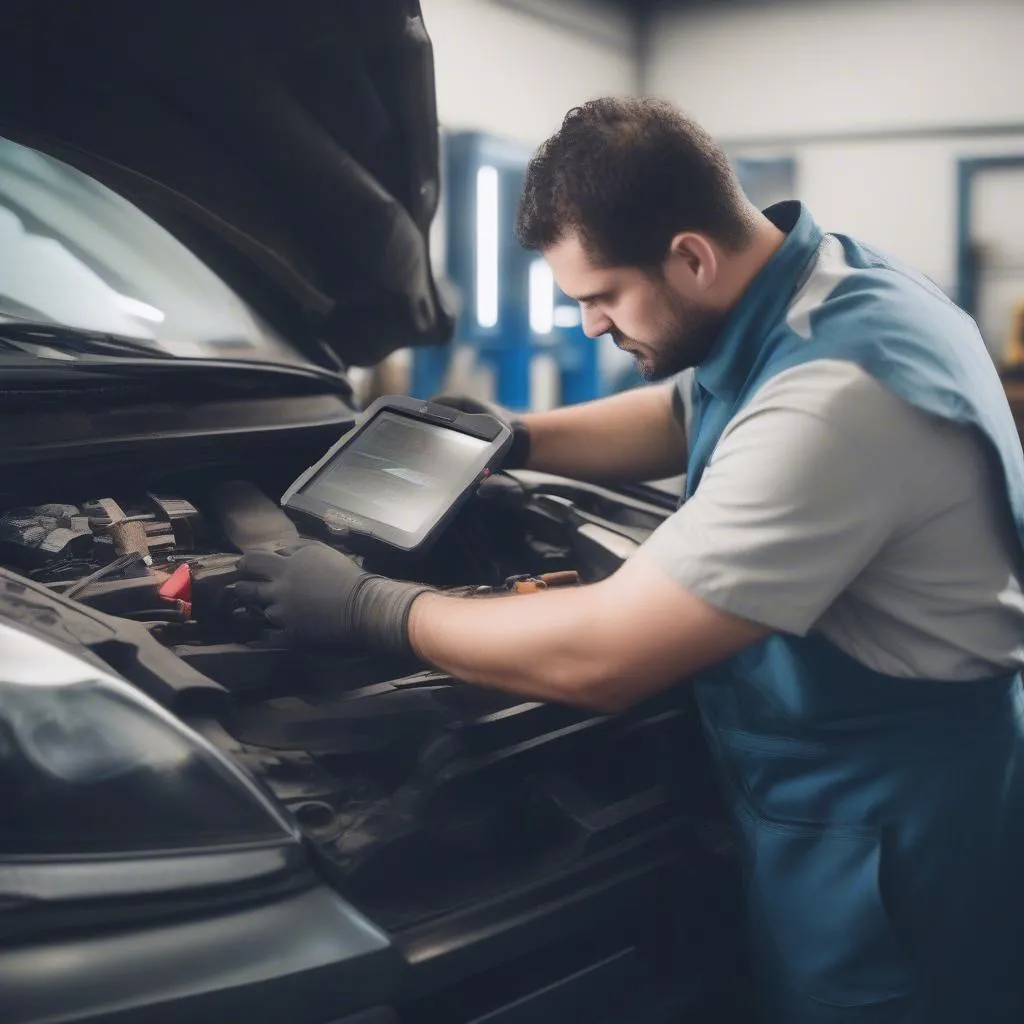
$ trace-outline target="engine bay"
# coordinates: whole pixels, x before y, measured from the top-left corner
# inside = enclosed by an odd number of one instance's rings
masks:
[[[197,499],[152,491],[12,508],[0,512],[0,565],[46,588],[49,592],[116,618],[143,623],[154,638],[233,691],[260,685],[249,670],[235,670],[227,663],[244,660],[247,649],[265,653],[274,647],[268,624],[248,618],[231,595],[241,551],[260,545],[284,545],[300,541],[301,534],[286,514],[254,484],[233,480],[208,489]],[[380,553],[358,559],[368,570],[422,582],[459,595],[527,592],[594,581],[612,573],[664,516],[656,507],[618,497],[613,504],[596,488],[572,484],[573,498],[567,497],[566,486],[529,484],[504,473],[489,480],[435,548],[422,555]],[[328,652],[332,664],[363,665],[366,660],[358,651]],[[391,677],[395,665],[382,665],[383,677]],[[347,685],[366,681],[359,673]]]
[[[480,913],[481,900],[541,888],[596,863],[656,856],[676,859],[682,847],[706,843],[714,804],[695,717],[687,699],[674,693],[610,719],[555,705],[543,705],[469,686],[412,661],[335,648],[293,650],[269,626],[240,610],[230,590],[242,548],[299,537],[277,504],[250,482],[234,481],[191,492],[144,491],[19,507],[0,512],[0,564],[63,609],[85,609],[117,633],[91,644],[93,653],[164,704],[248,770],[291,811],[329,875],[353,901],[388,929],[409,932],[463,912]],[[507,592],[510,600],[543,587],[593,582],[611,573],[665,517],[666,508],[595,487],[524,473],[494,475],[422,558],[363,560],[366,568],[464,594]]]
[[[189,586],[182,586],[181,593],[166,586],[182,566],[187,567],[189,579],[210,579],[214,568],[230,569],[236,557],[216,552],[206,519],[187,499],[147,494],[120,502],[110,497],[85,500],[78,504],[53,503],[13,509],[0,514],[0,562],[57,593],[113,615],[144,622],[186,623],[193,618]],[[203,589],[196,618],[205,618],[202,607]]]

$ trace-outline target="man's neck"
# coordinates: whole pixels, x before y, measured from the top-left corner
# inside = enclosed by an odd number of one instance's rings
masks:
[[[785,242],[787,235],[758,211],[756,215],[756,225],[753,238],[743,250],[728,257],[719,279],[721,289],[723,305],[729,308],[736,304],[754,280]]]

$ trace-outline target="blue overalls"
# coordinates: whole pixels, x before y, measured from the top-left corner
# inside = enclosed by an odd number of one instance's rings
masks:
[[[697,702],[742,843],[748,933],[764,1020],[779,1024],[859,1021],[910,1024],[1024,1024],[1024,704],[1019,676],[956,683],[890,678],[870,670],[813,633],[804,639],[777,635],[737,655],[696,679]],[[710,356],[695,372],[687,496],[692,494],[726,424],[771,376],[819,357],[852,361],[907,401],[936,416],[974,426],[987,439],[1005,480],[1008,503],[1020,537],[1024,537],[1024,457],[1000,381],[973,322],[928,282],[845,236],[828,243],[842,246],[846,266],[826,295],[816,295],[807,330],[797,330],[789,306],[815,263],[824,234],[801,205],[787,202],[767,212],[789,236],[743,297]]]

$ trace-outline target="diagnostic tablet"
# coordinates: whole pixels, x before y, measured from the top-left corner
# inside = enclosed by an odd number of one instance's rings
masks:
[[[418,552],[427,549],[481,482],[500,463],[513,438],[509,426],[486,414],[467,414],[448,407],[401,396],[387,396],[374,401],[357,427],[344,436],[286,490],[280,503],[293,518],[317,534],[342,538],[355,552],[381,546],[403,552]]]

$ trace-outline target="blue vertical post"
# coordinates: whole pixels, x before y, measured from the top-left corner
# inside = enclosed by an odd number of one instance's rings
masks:
[[[470,132],[450,134],[445,140],[444,179],[444,206],[446,213],[447,275],[461,293],[461,309],[455,342],[473,347],[479,360],[494,371],[495,396],[500,404],[517,411],[531,408],[531,362],[538,351],[554,354],[561,372],[562,400],[569,403],[596,397],[600,389],[597,345],[577,329],[554,329],[554,335],[537,336],[530,321],[530,268],[537,255],[523,250],[514,237],[515,216],[524,181],[529,149],[493,136]],[[423,349],[413,353],[412,390],[419,397],[427,397],[441,386],[451,359],[446,351]]]
[[[533,345],[529,313],[529,265],[533,257],[518,244],[514,230],[516,212],[525,177],[525,152],[498,147],[498,152],[489,155],[503,157],[499,171],[499,219],[500,231],[498,247],[501,292],[498,333],[491,346],[484,348],[483,354],[491,363],[496,373],[496,397],[499,403],[514,411],[525,411],[531,407],[531,372]],[[485,158],[492,147],[484,147]]]
[[[964,159],[958,160],[957,167],[956,280],[956,301],[970,316],[977,316],[979,295],[978,269],[972,240],[973,184],[977,174],[984,171],[1009,168],[1024,169],[1024,155],[1015,154]]]
[[[973,317],[976,311],[976,269],[971,237],[972,205],[972,182],[979,161],[968,159],[960,159],[957,164],[957,211],[956,234],[956,303]]]
[[[733,161],[741,186],[748,199],[761,210],[781,201],[797,198],[797,166],[794,158],[786,156],[778,157],[757,158],[741,157]]]
[[[450,349],[446,346],[431,346],[416,349],[413,354],[409,389],[412,396],[417,398],[426,399],[439,392],[443,387],[450,363]]]
[[[561,398],[563,404],[575,404],[594,399],[602,393],[599,359],[599,341],[588,337],[581,328],[561,328],[564,336],[561,346]]]

